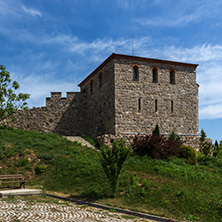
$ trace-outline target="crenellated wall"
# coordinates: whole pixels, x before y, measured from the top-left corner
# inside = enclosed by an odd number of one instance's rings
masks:
[[[58,133],[62,135],[80,135],[84,133],[86,123],[84,117],[86,106],[85,93],[75,92],[67,92],[67,97],[61,97],[61,92],[52,92],[50,97],[46,98],[46,107],[34,108],[27,110],[28,111],[23,110],[19,110],[14,114],[16,117],[16,121],[12,123],[15,128],[30,129],[34,129],[38,131],[53,132]]]

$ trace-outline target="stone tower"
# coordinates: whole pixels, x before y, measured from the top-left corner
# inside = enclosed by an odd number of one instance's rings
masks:
[[[159,125],[161,134],[169,134],[173,131],[186,139],[186,145],[191,145],[195,147],[198,143],[198,86],[196,83],[196,72],[197,64],[185,63],[117,54],[113,53],[107,59],[79,84],[81,92],[71,92],[67,93],[67,98],[62,98],[60,93],[51,93],[51,97],[46,99],[46,107],[30,109],[28,112],[19,111],[18,119],[14,126],[22,128],[31,128],[39,130],[56,132],[65,135],[79,135],[84,134],[96,138],[102,143],[106,143],[115,138],[123,138],[129,141],[135,134],[150,134],[157,123]]]

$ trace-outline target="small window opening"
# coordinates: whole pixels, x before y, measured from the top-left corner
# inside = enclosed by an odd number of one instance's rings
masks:
[[[133,80],[138,80],[139,76],[139,70],[138,66],[134,66],[133,69]]]
[[[141,111],[141,98],[139,98],[138,101],[138,111]]]
[[[90,92],[92,96],[93,93],[93,80],[91,80],[90,85]]]
[[[158,103],[156,98],[155,100],[155,112],[157,112],[158,108]]]
[[[170,72],[170,82],[171,84],[175,84],[175,72],[176,71],[172,70]]]
[[[152,82],[154,83],[158,83],[158,72],[156,68],[153,68],[152,71]]]
[[[99,78],[99,88],[103,87],[102,86],[102,73],[100,73]]]
[[[172,100],[171,102],[171,113],[175,112],[174,111],[174,105]]]

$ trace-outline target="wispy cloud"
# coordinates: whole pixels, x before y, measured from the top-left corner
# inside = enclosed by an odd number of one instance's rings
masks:
[[[140,7],[144,7],[143,6],[146,2],[146,0],[117,0],[117,4],[119,8],[128,10],[135,9]]]
[[[150,26],[171,27],[184,26],[191,23],[197,23],[203,20],[215,17],[217,15],[220,13],[220,9],[222,6],[222,2],[214,0],[207,0],[199,1],[195,2],[190,0],[187,0],[185,4],[181,1],[177,1],[167,0],[164,1],[160,0],[155,0],[153,5],[157,5],[162,13],[157,14],[159,15],[154,15],[145,17],[141,17],[136,19],[137,23],[144,26]]]
[[[39,11],[35,9],[31,8],[27,8],[26,6],[22,6],[22,8],[24,11],[25,12],[30,15],[33,16],[38,16],[42,17],[42,13]]]

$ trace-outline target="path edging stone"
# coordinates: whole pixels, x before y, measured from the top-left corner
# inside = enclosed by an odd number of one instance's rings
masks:
[[[129,215],[146,219],[154,220],[162,222],[179,222],[179,221],[166,218],[153,215],[127,210],[122,209],[108,206],[99,204],[86,201],[74,199],[74,198],[63,197],[56,195],[45,193],[45,195],[51,197],[59,199],[66,201],[74,202],[75,203],[81,205],[87,205],[92,207],[99,208],[105,210],[107,210],[114,209],[116,212],[125,214]]]

